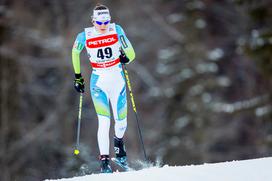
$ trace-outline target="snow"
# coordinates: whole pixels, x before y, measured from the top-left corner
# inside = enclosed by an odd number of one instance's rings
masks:
[[[267,106],[260,107],[255,110],[255,115],[259,117],[263,116],[270,113],[272,109],[272,106],[270,105],[265,105]]]
[[[218,102],[213,104],[212,107],[213,110],[217,112],[221,112],[232,113],[236,111],[241,111],[239,110],[247,109],[258,106],[260,104],[266,100],[268,100],[267,99],[269,95],[265,94],[266,95],[259,96],[246,100],[236,102],[231,104],[227,103],[222,103]],[[268,113],[264,110],[266,109],[269,109],[269,107],[259,110],[259,115],[256,113],[257,116],[262,116],[260,114],[261,114],[260,111],[264,111],[262,112],[263,114]]]
[[[220,48],[216,48],[212,50],[208,53],[208,57],[210,60],[217,61],[224,56],[224,51]]]
[[[94,174],[86,176],[63,179],[59,179],[58,181],[109,181],[166,181],[164,180],[173,181],[225,181],[271,181],[272,179],[271,166],[272,168],[272,157],[267,157],[269,158],[264,158],[248,160],[227,162],[208,164],[201,165],[179,166],[172,166],[154,167],[149,168],[138,171],[122,172],[116,172],[112,174]]]
[[[181,13],[172,13],[174,14],[170,14],[167,18],[168,22],[172,24],[183,21],[185,18]]]
[[[201,19],[197,19],[195,22],[195,26],[199,29],[201,29],[205,28],[207,24],[205,20]]]

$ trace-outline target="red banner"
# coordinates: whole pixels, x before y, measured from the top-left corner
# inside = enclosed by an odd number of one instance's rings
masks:
[[[118,38],[117,34],[113,34],[111,35],[104,36],[93,38],[87,39],[86,42],[87,47],[92,48],[96,48],[108,46],[115,44],[118,40]]]
[[[118,59],[117,59],[113,61],[102,63],[95,63],[91,62],[91,66],[94,68],[106,68],[111,67],[119,63],[120,61],[119,57]]]

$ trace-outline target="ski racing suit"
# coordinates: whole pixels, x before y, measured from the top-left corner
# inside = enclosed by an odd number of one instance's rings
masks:
[[[126,86],[124,75],[119,57],[121,48],[131,63],[135,58],[135,53],[133,47],[120,26],[112,22],[109,26],[108,32],[104,34],[99,34],[94,27],[85,28],[85,30],[77,35],[72,51],[72,61],[75,73],[80,74],[80,54],[83,48],[86,48],[92,69],[90,81],[90,89],[91,95],[98,119],[98,129],[97,136],[99,149],[101,155],[109,155],[109,147],[110,143],[109,139],[110,121],[110,103],[111,105],[115,123],[114,129],[116,138],[121,138],[123,137],[127,127],[127,109]]]

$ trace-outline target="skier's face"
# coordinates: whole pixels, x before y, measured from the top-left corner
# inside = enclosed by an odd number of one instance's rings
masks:
[[[93,21],[93,23],[95,27],[98,32],[103,34],[107,32],[110,22],[109,20],[107,21]]]

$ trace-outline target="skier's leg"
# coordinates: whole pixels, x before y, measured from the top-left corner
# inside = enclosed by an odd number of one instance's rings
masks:
[[[109,139],[110,121],[110,114],[109,99],[107,93],[101,88],[97,86],[97,84],[99,80],[99,75],[93,74],[92,73],[91,79],[90,90],[95,109],[98,117],[98,129],[97,136],[100,153],[100,155],[109,155]]]
[[[115,130],[114,145],[114,149],[116,154],[116,158],[118,162],[122,164],[122,166],[127,166],[127,162],[125,146],[124,144],[123,137],[125,133],[127,126],[127,106],[126,89],[124,77],[120,74],[120,77],[117,79],[116,84],[116,89],[110,94],[110,98],[113,112],[115,121]]]
[[[113,113],[115,122],[114,131],[115,129],[115,136],[120,139],[122,139],[125,133],[127,126],[127,106],[126,87],[123,79],[119,82],[115,84],[119,84],[120,85],[116,85],[116,89],[110,95],[110,99]]]
[[[101,172],[104,173],[110,173],[113,171],[112,170],[109,164],[109,145],[110,145],[109,141],[110,121],[110,114],[109,99],[106,91],[101,88],[104,84],[99,84],[99,75],[93,74],[92,73],[90,84],[90,89],[91,95],[97,115],[98,119],[98,129],[97,134],[98,144],[100,152],[100,156],[99,158],[101,162]]]
[[[119,93],[117,101],[114,102],[116,103],[111,103],[115,105],[115,110],[113,107],[113,112],[115,120],[115,131],[114,144],[114,148],[116,155],[116,157],[121,157],[126,156],[126,152],[124,143],[123,138],[124,135],[127,127],[127,106],[126,93],[126,89],[125,84],[124,86]]]
[[[112,161],[121,167],[126,171],[127,171],[131,170],[129,166],[128,165],[126,152],[124,143],[122,138],[120,139],[116,137],[114,137],[114,148],[116,156],[115,158],[112,158]]]
[[[100,152],[100,155],[109,155],[109,144],[110,146],[109,139],[110,121],[110,119],[109,118],[104,116],[98,115],[98,127],[97,136],[98,144]]]
[[[101,172],[104,173],[112,173],[112,170],[109,164],[110,158],[109,160],[109,155],[100,155],[100,158],[99,158],[101,162],[100,164],[101,166]]]

